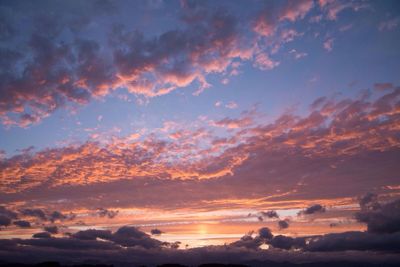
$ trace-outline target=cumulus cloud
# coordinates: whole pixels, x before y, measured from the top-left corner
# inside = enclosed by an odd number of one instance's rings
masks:
[[[106,239],[107,240],[111,239],[112,235],[111,231],[107,230],[88,229],[88,230],[79,231],[71,235],[74,239],[75,238],[83,240],[95,240],[98,238]]]
[[[358,250],[362,250],[369,251],[367,250],[384,251],[397,251],[400,247],[400,233],[378,235],[369,233],[361,232],[346,232],[344,233],[340,233],[328,234],[310,239],[308,244],[305,246],[305,250],[310,251],[339,251]]]
[[[356,219],[361,222],[366,223],[368,228],[368,232],[373,233],[392,233],[400,231],[400,199],[381,204],[377,200],[377,195],[369,193],[360,199],[360,204],[361,210],[356,213]]]
[[[285,229],[289,227],[289,224],[287,220],[279,220],[278,223],[279,229]]]
[[[11,260],[21,253],[28,257],[21,258],[22,262],[29,263],[43,261],[56,260],[63,263],[68,262],[72,259],[76,262],[82,262],[90,259],[100,263],[111,263],[117,266],[121,263],[125,264],[130,263],[152,265],[159,265],[169,261],[173,258],[175,263],[194,265],[211,262],[226,263],[232,262],[252,265],[256,263],[272,265],[282,262],[320,262],[342,261],[349,260],[355,262],[394,263],[400,260],[396,254],[391,254],[399,249],[399,233],[380,235],[362,232],[349,232],[316,236],[298,237],[294,238],[280,235],[274,237],[268,228],[263,228],[259,230],[257,235],[253,237],[253,233],[244,236],[238,241],[222,246],[211,246],[182,250],[175,250],[181,242],[176,242],[169,244],[152,239],[136,228],[124,226],[115,232],[91,229],[85,233],[70,237],[56,238],[52,237],[48,234],[38,233],[36,238],[30,239],[0,239],[0,256],[6,260]],[[264,244],[268,244],[271,249],[265,250],[259,248]],[[126,243],[127,239],[136,241]]]
[[[302,0],[277,3],[273,2],[261,4],[259,10],[248,17],[237,14],[232,10],[207,3],[199,5],[184,5],[176,14],[176,18],[180,23],[180,27],[165,29],[154,36],[131,27],[131,21],[124,21],[115,15],[123,9],[129,9],[133,3],[115,3],[116,8],[110,8],[113,12],[97,12],[97,1],[89,1],[82,3],[69,3],[41,5],[28,9],[23,5],[7,4],[10,15],[2,16],[3,33],[9,37],[0,51],[1,58],[0,67],[2,77],[0,85],[0,115],[3,125],[16,125],[26,127],[39,122],[61,108],[75,109],[95,99],[102,98],[123,87],[131,94],[148,98],[156,97],[168,94],[178,89],[194,85],[198,89],[192,94],[197,95],[211,87],[207,80],[209,74],[232,75],[240,73],[237,67],[243,61],[251,61],[255,67],[265,70],[270,70],[279,66],[281,62],[271,58],[271,54],[284,43],[302,35],[291,29],[285,29],[285,25],[304,19],[314,8],[314,1]],[[362,5],[327,3],[319,5],[328,18],[335,20],[339,11],[350,8],[356,12]],[[17,22],[22,17],[32,26],[21,30],[18,35],[22,40],[18,49],[14,45],[16,34],[14,29]],[[274,36],[275,47],[271,49],[262,38],[273,36],[282,27],[282,32]],[[136,10],[149,9],[148,5],[141,3]],[[91,27],[93,23],[99,23],[99,31]],[[304,57],[305,53],[299,53],[296,58]],[[222,83],[226,84],[228,80],[224,78]],[[109,16],[106,21],[101,16]]]
[[[303,210],[304,211],[299,212],[299,215],[309,215],[311,214],[325,212],[325,207],[323,207],[323,206],[319,204],[317,204],[310,206]]]
[[[163,246],[162,242],[152,238],[147,234],[141,231],[134,227],[127,226],[123,226],[113,233],[111,231],[107,230],[88,229],[88,230],[79,231],[71,235],[74,238],[82,240],[95,240],[99,238],[110,241],[125,247],[131,247],[138,246],[149,249]],[[169,244],[168,242],[164,244]]]
[[[78,30],[89,24],[94,15],[89,16],[84,12],[74,12],[81,7],[89,11],[93,1],[87,3],[63,4],[64,9],[71,12],[61,13],[58,6],[50,5],[43,7],[46,11],[34,9],[27,11],[16,5],[10,9],[16,15],[23,14],[25,19],[36,26],[21,32],[28,42],[22,44],[26,52],[22,55],[11,46],[0,53],[7,55],[2,66],[2,78],[0,86],[0,114],[5,125],[18,125],[24,127],[37,122],[53,113],[61,107],[87,104],[92,99],[104,96],[121,87],[127,88],[130,93],[151,97],[167,94],[178,88],[197,82],[199,86],[198,94],[210,86],[204,77],[209,73],[223,73],[231,64],[233,59],[249,60],[252,54],[251,45],[241,41],[243,37],[238,28],[237,18],[225,11],[208,9],[203,11],[203,20],[196,22],[184,22],[185,27],[164,32],[154,38],[149,38],[138,31],[129,30],[113,17],[112,23],[104,24],[107,33],[111,32],[110,36],[102,36],[104,41],[108,39],[112,46],[99,39],[92,40]],[[77,21],[87,21],[86,25],[75,27]],[[197,10],[182,9],[183,15]],[[64,36],[64,43],[58,43],[56,39]],[[65,31],[73,38],[65,38]],[[41,30],[45,25],[46,31]]]
[[[270,229],[266,227],[263,227],[258,230],[259,237],[265,240],[269,240],[273,237],[272,233]]]

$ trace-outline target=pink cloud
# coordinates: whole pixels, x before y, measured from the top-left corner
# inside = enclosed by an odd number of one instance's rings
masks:
[[[324,49],[328,51],[329,52],[331,52],[333,49],[334,39],[332,38],[330,38],[326,40],[325,41],[323,44]]]

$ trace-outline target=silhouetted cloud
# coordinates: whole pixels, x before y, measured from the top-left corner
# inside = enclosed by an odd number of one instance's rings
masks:
[[[100,217],[104,217],[106,216],[111,219],[118,215],[119,211],[118,210],[114,211],[115,210],[110,210],[103,208],[99,208],[97,211],[97,212]]]
[[[47,232],[38,232],[40,233],[36,233],[31,236],[34,238],[51,238],[51,234]]]
[[[259,237],[265,240],[269,240],[273,237],[272,233],[270,229],[266,227],[263,227],[258,230]]]
[[[112,235],[111,231],[107,230],[88,229],[88,230],[79,231],[73,234],[72,233],[72,237],[83,240],[95,240],[98,238],[107,239],[107,240],[111,239]]]
[[[157,229],[152,229],[151,232],[152,235],[161,235],[163,232],[161,230]]]
[[[262,212],[264,211],[260,212],[262,216],[269,218],[279,218],[279,217],[276,211],[272,210],[264,212]]]
[[[287,220],[282,220],[278,221],[278,223],[279,229],[285,229],[289,227],[289,224]]]
[[[297,248],[295,249],[304,248],[306,243],[306,241],[305,243],[306,238],[293,238],[289,236],[279,235],[275,236],[267,243],[273,246],[274,248],[285,249],[287,250]]]
[[[320,204],[317,204],[313,205],[307,208],[300,212],[299,211],[300,216],[301,214],[306,215],[308,215],[316,213],[325,212],[325,208],[321,205]]]
[[[377,200],[377,196],[370,193],[360,199],[360,203],[361,211],[356,213],[356,219],[361,222],[366,223],[368,228],[368,232],[373,233],[394,233],[400,231],[400,199],[399,199],[385,203],[379,203]]]
[[[33,239],[0,239],[0,255],[2,259],[10,260],[20,253],[24,253],[25,257],[21,258],[22,262],[33,262],[53,260],[65,262],[72,258],[77,262],[91,259],[104,263],[113,263],[117,265],[122,262],[127,263],[137,263],[149,265],[157,265],[168,262],[172,257],[176,263],[195,265],[207,262],[227,262],[244,263],[256,260],[269,260],[291,262],[306,262],[341,260],[345,259],[357,262],[367,261],[380,263],[385,262],[396,262],[400,261],[399,257],[394,254],[400,247],[400,233],[386,234],[375,234],[364,232],[352,232],[300,237],[290,237],[281,235],[273,236],[268,228],[261,228],[253,238],[253,233],[243,236],[240,240],[224,246],[209,246],[184,250],[175,250],[181,242],[165,243],[150,238],[144,233],[135,228],[125,226],[113,233],[109,231],[92,229],[84,231],[75,236],[60,238],[51,237],[49,233],[37,233]],[[262,244],[268,244],[271,248],[267,250],[259,249]],[[128,238],[130,242],[126,242]]]

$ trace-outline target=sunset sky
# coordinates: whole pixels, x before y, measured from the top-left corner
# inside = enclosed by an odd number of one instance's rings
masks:
[[[147,1],[67,0],[11,1],[0,0],[0,261],[12,261],[22,255],[33,255],[28,261],[58,260],[76,262],[89,259],[103,262],[105,254],[114,256],[117,261],[154,264],[173,257],[186,264],[199,262],[198,253],[209,253],[210,259],[229,258],[237,261],[290,259],[294,262],[316,259],[386,260],[400,262],[400,220],[400,1],[342,1],[338,0],[260,1],[240,0],[220,1],[151,0]],[[268,237],[264,229],[269,229],[276,238]],[[88,253],[75,252],[75,246]]]

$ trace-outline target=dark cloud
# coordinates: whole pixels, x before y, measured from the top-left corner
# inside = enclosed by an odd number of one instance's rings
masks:
[[[279,216],[276,211],[272,210],[268,211],[264,212],[265,211],[260,212],[263,217],[272,218],[279,218]]]
[[[310,239],[304,249],[308,251],[349,251],[353,250],[376,251],[398,251],[400,248],[400,233],[388,234],[374,234],[362,232],[346,232],[344,233],[340,233],[328,234]]]
[[[159,241],[150,237],[150,236],[134,227],[125,226],[120,228],[114,233],[110,239],[111,240],[116,243],[126,247],[139,246],[146,248],[156,248],[161,246],[163,243]]]
[[[127,226],[123,226],[113,233],[108,230],[104,230],[90,229],[82,231],[79,231],[71,235],[74,238],[84,240],[95,240],[99,238],[113,242],[116,244],[121,245],[125,247],[130,247],[139,246],[147,249],[152,248],[160,247],[164,244],[162,242],[152,238],[147,234],[141,231],[134,227]]]
[[[293,238],[288,236],[280,235],[276,235],[278,236],[274,236],[268,243],[269,244],[276,248],[289,250],[290,249],[295,249],[304,248],[306,243],[306,239],[304,238]]]
[[[163,232],[161,230],[157,229],[151,229],[151,234],[154,235],[161,235]]]
[[[325,212],[325,207],[323,207],[323,206],[319,204],[314,204],[316,205],[313,205],[307,208],[300,212],[299,211],[300,216],[301,214],[305,215],[309,215],[311,214]]]
[[[47,232],[48,232],[52,234],[57,234],[58,232],[58,227],[56,226],[45,226],[43,229]]]
[[[278,221],[278,223],[279,229],[285,229],[289,227],[289,224],[287,220],[282,220]]]
[[[381,204],[377,202],[377,196],[375,195],[368,194],[360,200],[361,211],[356,214],[356,219],[361,222],[366,223],[368,228],[368,232],[373,233],[394,233],[400,231],[400,199]]]
[[[262,228],[254,238],[250,232],[239,240],[228,245],[220,246],[209,246],[184,250],[176,250],[180,242],[168,244],[158,243],[160,246],[152,247],[139,245],[129,246],[121,245],[118,239],[114,239],[116,234],[142,241],[146,234],[132,227],[124,227],[114,233],[107,232],[105,240],[99,236],[104,236],[104,232],[89,231],[91,238],[80,239],[73,236],[66,238],[52,238],[48,235],[43,238],[23,239],[0,239],[0,257],[8,262],[20,255],[25,255],[19,259],[25,263],[49,261],[58,261],[62,263],[75,262],[83,262],[89,260],[99,263],[111,263],[117,266],[137,265],[144,264],[153,266],[171,261],[192,266],[210,262],[221,263],[241,263],[250,266],[274,266],[280,262],[282,267],[282,262],[294,262],[298,263],[309,262],[314,264],[324,262],[340,261],[349,260],[355,264],[365,262],[380,264],[385,263],[399,263],[400,259],[396,253],[400,246],[400,238],[399,233],[389,234],[374,234],[363,232],[349,232],[316,236],[299,237],[295,238],[279,235],[273,237],[269,230]],[[263,250],[258,247],[266,243],[272,247],[267,250]],[[266,238],[261,237],[264,231],[269,232]],[[97,237],[104,240],[96,240]]]
[[[31,225],[29,221],[21,220],[16,220],[18,221],[14,221],[13,224],[22,228],[27,228],[31,227]]]
[[[107,217],[111,219],[118,215],[119,211],[118,210],[114,211],[116,210],[109,210],[104,208],[100,208],[97,210],[97,214],[101,217]]]
[[[248,249],[258,249],[261,245],[265,243],[263,239],[258,236],[253,237],[250,235],[244,235],[240,240],[230,243],[229,246],[234,247],[242,247]]]
[[[372,210],[379,209],[380,207],[380,205],[378,201],[378,195],[370,192],[360,198],[359,201],[360,208],[363,210]]]
[[[107,230],[88,229],[88,230],[79,231],[73,234],[72,233],[72,237],[83,240],[95,240],[98,238],[109,240],[111,239],[112,235],[111,231]]]
[[[272,238],[273,237],[272,233],[270,229],[266,227],[265,227],[258,229],[258,233],[260,237],[261,238],[265,240],[268,240]]]
[[[46,238],[51,238],[51,234],[47,232],[38,232],[40,233],[36,233],[31,236],[34,238],[44,238],[48,239]]]
[[[55,211],[53,212],[48,216],[50,221],[54,222],[55,221],[60,220],[64,220],[68,218],[67,216],[58,211]]]

